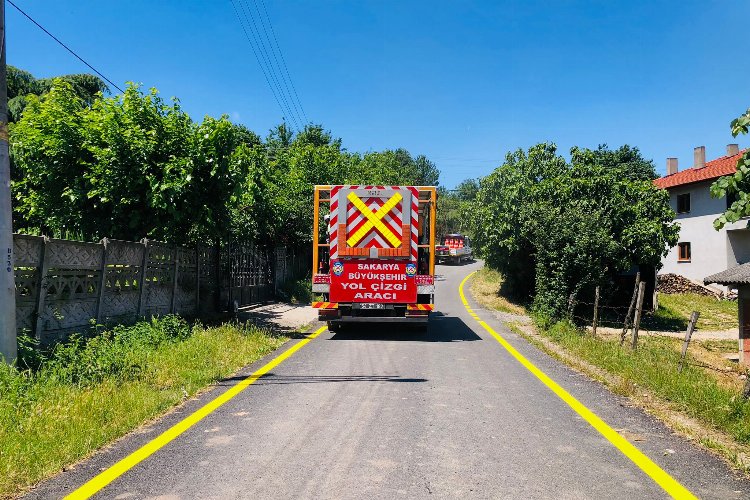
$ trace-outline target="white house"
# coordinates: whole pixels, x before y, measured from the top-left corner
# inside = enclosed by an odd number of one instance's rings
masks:
[[[679,172],[677,158],[667,158],[667,175],[654,181],[655,185],[668,191],[670,195],[670,202],[677,215],[676,219],[681,226],[678,243],[662,261],[663,266],[659,273],[674,273],[702,283],[706,277],[740,264],[750,262],[750,231],[747,219],[743,219],[718,231],[713,228],[713,221],[726,210],[731,201],[726,198],[717,199],[710,197],[710,186],[717,178],[735,173],[737,160],[744,151],[740,151],[737,144],[729,144],[725,156],[706,162],[704,145],[694,149],[694,163],[692,167]]]

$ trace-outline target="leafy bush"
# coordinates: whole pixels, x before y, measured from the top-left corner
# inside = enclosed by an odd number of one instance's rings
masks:
[[[138,323],[132,326],[118,326],[89,339],[75,334],[68,342],[56,344],[50,351],[41,350],[34,340],[23,336],[19,341],[19,350],[18,367],[5,372],[4,377],[15,374],[16,378],[34,380],[45,380],[79,386],[85,386],[98,383],[107,378],[122,380],[128,380],[139,377],[144,368],[140,356],[142,352],[167,342],[182,341],[190,337],[193,328],[183,319],[178,316],[170,315]],[[9,387],[19,382],[0,376],[0,389],[6,383]]]
[[[613,152],[601,145],[596,151],[573,148],[571,163],[560,157],[554,144],[539,144],[526,151],[519,150],[507,155],[505,163],[481,181],[480,188],[471,210],[471,221],[476,245],[486,258],[488,265],[504,274],[510,295],[521,301],[533,300],[534,309],[555,320],[564,316],[569,295],[590,296],[597,285],[610,291],[616,275],[638,265],[658,266],[661,258],[677,241],[678,228],[665,191],[657,189],[651,182],[655,175],[652,163],[642,159],[637,149],[625,146]]]
[[[296,304],[310,304],[313,300],[313,296],[311,284],[311,278],[308,274],[305,278],[289,280],[282,285],[280,292],[282,298]]]

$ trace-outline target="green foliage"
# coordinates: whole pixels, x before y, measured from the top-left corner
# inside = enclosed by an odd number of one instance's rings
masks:
[[[609,289],[615,275],[637,265],[658,265],[661,258],[677,240],[678,229],[665,192],[654,187],[650,181],[649,162],[640,159],[636,149],[626,146],[612,153],[602,146],[596,151],[574,148],[570,165],[558,154],[553,144],[539,144],[525,152],[521,150],[508,154],[504,164],[482,180],[471,211],[471,221],[476,245],[486,258],[488,264],[505,276],[508,293],[517,300],[532,300],[536,311],[554,318],[563,317],[569,295],[588,296],[596,285]],[[640,173],[635,174],[628,169],[634,164],[641,165]],[[615,164],[613,158],[627,158],[626,165]]]
[[[571,152],[573,158],[573,162],[578,164],[597,165],[617,173],[618,177],[624,178],[630,180],[635,180],[652,181],[658,177],[656,173],[655,166],[652,160],[647,160],[643,158],[638,148],[624,145],[615,150],[608,149],[607,144],[597,146],[599,147],[595,150],[590,150],[574,147]]]
[[[33,95],[38,97],[50,91],[54,84],[56,78],[37,79],[31,73],[8,65],[6,74],[8,101],[9,122],[15,122],[19,120],[28,102],[28,96]],[[90,106],[103,94],[109,92],[109,88],[99,77],[89,74],[72,74],[56,77],[70,84],[73,91],[83,102],[86,106]]]
[[[476,197],[479,187],[478,181],[473,179],[466,179],[459,184],[453,191],[440,186],[438,192],[436,230],[438,238],[445,234],[456,233],[460,233],[465,234],[470,233],[470,227],[468,223],[472,207],[472,203]]]
[[[105,237],[134,240],[144,237],[176,243],[200,241],[205,243],[262,241],[282,245],[304,245],[310,240],[312,221],[312,193],[314,184],[437,184],[438,168],[423,156],[414,157],[403,148],[359,155],[345,151],[340,141],[319,125],[308,125],[298,135],[282,124],[272,130],[264,142],[246,127],[232,124],[225,115],[217,119],[207,117],[200,123],[193,122],[176,99],[167,104],[153,88],[147,92],[130,83],[123,95],[97,99],[91,105],[81,98],[70,81],[57,78],[48,92],[40,97],[30,93],[22,119],[11,127],[11,153],[13,161],[14,221],[18,231],[52,234],[75,234],[87,240]]]
[[[189,324],[175,316],[169,316],[126,327],[120,327],[87,341],[79,339],[48,352],[36,350],[33,359],[28,359],[28,341],[22,349],[25,365],[11,366],[0,362],[0,498],[16,497],[27,487],[73,463],[183,401],[200,389],[235,372],[281,345],[286,338],[268,334],[254,327],[228,324],[210,328]]]
[[[308,305],[314,300],[314,296],[312,292],[311,281],[311,277],[309,274],[303,278],[289,280],[282,284],[280,292],[283,299],[294,304],[301,304]]]
[[[724,176],[715,181],[711,186],[711,195],[716,198],[730,196],[734,199],[730,207],[712,223],[716,230],[721,230],[726,224],[738,222],[740,218],[750,215],[750,148],[740,156],[737,162],[736,171],[733,175]],[[731,131],[734,138],[741,134],[747,134],[750,127],[750,107],[746,112],[731,122]]]
[[[10,127],[11,158],[13,162],[12,183],[14,198],[14,228],[37,227],[47,230],[61,230],[77,228],[83,221],[75,221],[70,218],[80,218],[81,212],[86,210],[86,181],[82,174],[91,160],[85,146],[84,103],[75,93],[69,83],[59,80],[52,90],[41,98],[34,95],[29,95],[27,108],[22,119]]]

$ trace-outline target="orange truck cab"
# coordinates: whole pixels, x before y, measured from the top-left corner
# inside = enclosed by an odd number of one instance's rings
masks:
[[[337,330],[349,323],[412,323],[426,327],[430,312],[434,310],[435,228],[436,188],[431,186],[374,186],[341,185],[337,186],[314,186],[313,263],[312,291],[323,299],[312,303],[319,313],[319,319],[327,322],[330,330]]]

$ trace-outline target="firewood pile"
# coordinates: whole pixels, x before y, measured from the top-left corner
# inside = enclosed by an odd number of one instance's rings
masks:
[[[680,275],[670,273],[657,276],[657,291],[661,293],[670,294],[676,294],[693,293],[705,296],[711,296],[717,298],[721,297],[722,293],[718,292],[694,282]]]

